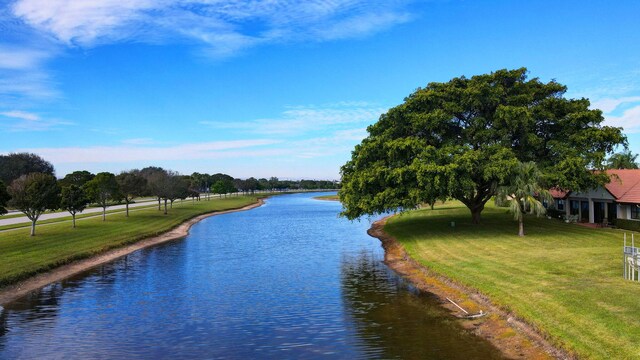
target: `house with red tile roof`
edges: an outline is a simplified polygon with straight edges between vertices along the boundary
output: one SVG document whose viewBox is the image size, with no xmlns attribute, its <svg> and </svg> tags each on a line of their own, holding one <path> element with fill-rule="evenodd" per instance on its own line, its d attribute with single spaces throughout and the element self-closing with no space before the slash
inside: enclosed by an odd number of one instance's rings
<svg viewBox="0 0 640 360">
<path fill-rule="evenodd" d="M 554 207 L 558 210 L 565 211 L 567 217 L 575 217 L 581 222 L 595 223 L 600 224 L 605 222 L 612 223 L 614 219 L 628 219 L 640 221 L 640 169 L 617 169 L 613 170 L 607 170 L 607 174 L 611 176 L 611 181 L 604 186 L 582 192 L 564 191 L 557 189 L 549 190 L 555 201 Z"/>
</svg>

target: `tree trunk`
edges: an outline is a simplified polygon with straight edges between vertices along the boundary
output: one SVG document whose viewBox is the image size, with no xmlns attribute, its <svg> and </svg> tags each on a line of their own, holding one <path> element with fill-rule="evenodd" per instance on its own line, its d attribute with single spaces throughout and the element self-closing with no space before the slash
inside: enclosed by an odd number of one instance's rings
<svg viewBox="0 0 640 360">
<path fill-rule="evenodd" d="M 164 215 L 167 215 L 168 214 L 167 209 L 167 199 L 164 199 Z"/>
<path fill-rule="evenodd" d="M 130 202 L 126 201 L 126 217 L 129 217 L 129 203 Z"/>
<path fill-rule="evenodd" d="M 102 220 L 105 221 L 106 221 L 106 207 L 103 206 Z"/>
<path fill-rule="evenodd" d="M 33 219 L 32 222 L 31 230 L 30 235 L 31 236 L 35 236 L 35 231 L 36 223 L 37 219 Z"/>
<path fill-rule="evenodd" d="M 161 211 L 161 200 L 160 198 L 156 199 L 158 200 L 158 211 Z"/>
<path fill-rule="evenodd" d="M 75 228 L 76 228 L 76 214 L 74 213 L 72 213 L 72 227 Z"/>
<path fill-rule="evenodd" d="M 473 224 L 479 224 L 481 219 L 481 211 L 483 210 L 475 209 L 471 209 L 472 221 Z"/>
<path fill-rule="evenodd" d="M 524 222 L 522 218 L 520 221 L 519 219 L 519 233 L 518 235 L 522 237 L 523 236 L 525 236 L 524 229 Z"/>
<path fill-rule="evenodd" d="M 472 224 L 479 224 L 481 219 L 481 213 L 484 209 L 485 203 L 489 200 L 472 199 L 474 200 L 462 199 L 458 199 L 463 202 L 471 212 L 472 220 Z"/>
</svg>

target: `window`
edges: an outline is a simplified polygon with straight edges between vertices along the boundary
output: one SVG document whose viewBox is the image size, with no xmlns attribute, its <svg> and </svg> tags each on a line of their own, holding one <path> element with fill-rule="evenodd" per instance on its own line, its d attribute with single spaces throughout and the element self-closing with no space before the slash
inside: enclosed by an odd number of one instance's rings
<svg viewBox="0 0 640 360">
<path fill-rule="evenodd" d="M 580 202 L 575 200 L 571 200 L 570 203 L 570 214 L 573 215 L 579 215 L 579 212 Z"/>
<path fill-rule="evenodd" d="M 565 200 L 561 199 L 558 199 L 556 202 L 556 206 L 557 210 L 564 211 L 565 209 Z"/>
<path fill-rule="evenodd" d="M 633 219 L 640 220 L 640 205 L 630 205 L 631 209 L 631 219 Z"/>
</svg>

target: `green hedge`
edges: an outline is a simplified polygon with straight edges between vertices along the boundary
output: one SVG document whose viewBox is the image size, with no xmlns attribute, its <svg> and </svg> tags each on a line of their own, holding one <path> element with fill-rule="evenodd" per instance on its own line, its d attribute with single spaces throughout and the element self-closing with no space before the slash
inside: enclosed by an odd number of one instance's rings
<svg viewBox="0 0 640 360">
<path fill-rule="evenodd" d="M 640 231 L 640 221 L 636 220 L 619 219 L 615 219 L 615 226 L 619 228 L 634 231 Z"/>
<path fill-rule="evenodd" d="M 552 208 L 548 208 L 547 211 L 547 216 L 558 219 L 563 219 L 566 214 L 567 213 L 563 210 L 559 210 Z"/>
</svg>

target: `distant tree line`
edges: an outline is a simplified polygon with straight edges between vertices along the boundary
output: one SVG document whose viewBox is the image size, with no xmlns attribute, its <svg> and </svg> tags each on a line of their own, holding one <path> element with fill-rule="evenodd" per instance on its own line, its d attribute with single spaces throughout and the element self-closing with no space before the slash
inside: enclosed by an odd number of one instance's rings
<svg viewBox="0 0 640 360">
<path fill-rule="evenodd" d="M 252 194 L 258 191 L 274 191 L 336 189 L 340 186 L 337 181 L 315 180 L 280 180 L 275 177 L 258 179 L 251 177 L 247 179 L 239 179 L 223 173 L 210 174 L 194 172 L 190 175 L 182 175 L 174 171 L 152 166 L 141 169 L 134 169 L 115 174 L 108 172 L 93 174 L 87 171 L 75 171 L 60 179 L 56 179 L 53 165 L 36 154 L 26 153 L 14 153 L 0 156 L 0 215 L 7 214 L 7 207 L 22 211 L 31 221 L 31 236 L 35 235 L 35 227 L 40 216 L 46 211 L 61 209 L 68 211 L 72 217 L 72 227 L 76 228 L 76 215 L 82 212 L 90 203 L 102 207 L 102 220 L 106 221 L 107 208 L 115 204 L 125 204 L 125 215 L 129 217 L 129 205 L 138 197 L 152 197 L 156 199 L 159 211 L 164 211 L 165 216 L 176 200 L 191 198 L 195 201 L 200 201 L 203 195 L 207 201 L 213 196 L 226 197 L 230 194 Z"/>
</svg>

